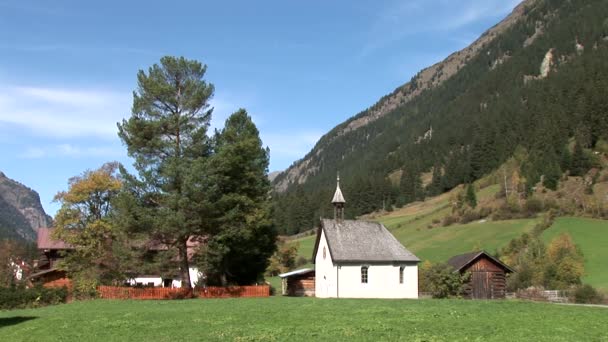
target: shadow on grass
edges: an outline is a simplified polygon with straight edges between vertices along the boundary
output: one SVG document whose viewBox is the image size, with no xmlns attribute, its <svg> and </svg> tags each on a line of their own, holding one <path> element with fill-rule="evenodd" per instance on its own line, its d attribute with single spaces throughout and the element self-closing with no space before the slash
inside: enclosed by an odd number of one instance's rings
<svg viewBox="0 0 608 342">
<path fill-rule="evenodd" d="M 27 316 L 14 316 L 16 317 L 12 317 L 0 318 L 0 329 L 4 327 L 5 327 L 22 323 L 31 320 L 38 318 L 39 317 Z"/>
</svg>

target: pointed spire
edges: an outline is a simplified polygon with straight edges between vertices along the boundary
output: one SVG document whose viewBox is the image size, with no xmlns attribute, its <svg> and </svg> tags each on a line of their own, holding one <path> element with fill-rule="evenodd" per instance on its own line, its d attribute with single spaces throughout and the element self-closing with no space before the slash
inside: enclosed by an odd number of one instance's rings
<svg viewBox="0 0 608 342">
<path fill-rule="evenodd" d="M 340 177 L 338 172 L 337 181 L 337 185 L 335 193 L 331 203 L 336 204 L 341 203 L 339 204 L 343 204 L 346 202 L 345 201 L 344 197 L 340 188 Z"/>
<path fill-rule="evenodd" d="M 340 188 L 340 183 L 339 185 L 340 179 L 339 174 L 338 172 L 337 181 L 337 185 L 336 190 L 334 196 L 332 200 L 332 204 L 334 205 L 334 219 L 337 220 L 343 220 L 344 218 L 344 207 L 345 201 L 344 197 Z"/>
</svg>

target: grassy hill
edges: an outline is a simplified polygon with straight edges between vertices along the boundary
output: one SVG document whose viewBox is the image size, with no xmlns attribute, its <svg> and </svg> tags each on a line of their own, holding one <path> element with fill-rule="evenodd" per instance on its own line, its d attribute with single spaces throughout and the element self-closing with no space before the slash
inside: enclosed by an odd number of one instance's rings
<svg viewBox="0 0 608 342">
<path fill-rule="evenodd" d="M 608 339 L 608 331 L 604 328 L 608 310 L 603 308 L 570 306 L 514 301 L 417 300 L 342 299 L 338 300 L 327 299 L 275 297 L 271 298 L 220 299 L 160 301 L 112 301 L 106 300 L 86 301 L 35 309 L 0 312 L 0 327 L 3 341 L 120 341 L 141 340 L 159 341 L 190 340 L 215 341 L 309 341 L 313 340 L 342 341 L 395 341 L 399 340 L 420 341 L 574 341 L 578 340 L 601 341 Z"/>
<path fill-rule="evenodd" d="M 566 218 L 558 218 L 554 224 L 542 234 L 545 241 L 549 241 L 561 233 L 566 232 L 570 234 L 575 242 L 581 249 L 585 258 L 585 275 L 582 282 L 588 283 L 594 286 L 608 290 L 608 254 L 608 221 L 583 218 L 568 217 Z"/>
<path fill-rule="evenodd" d="M 480 249 L 493 252 L 503 247 L 511 240 L 532 229 L 542 218 L 534 218 L 500 221 L 482 220 L 466 224 L 458 224 L 440 228 L 435 224 L 451 212 L 450 203 L 454 191 L 428 199 L 427 201 L 414 203 L 396 211 L 387 214 L 364 217 L 364 219 L 381 222 L 394 234 L 397 239 L 420 258 L 434 262 L 447 261 L 451 256 Z M 584 252 L 586 274 L 583 281 L 599 288 L 608 289 L 608 275 L 605 271 L 608 258 L 608 221 L 574 217 L 556 218 L 554 224 L 542 234 L 547 242 L 563 232 L 568 232 Z M 296 240 L 300 245 L 299 254 L 310 259 L 314 245 L 314 235 Z M 483 204 L 491 203 L 498 188 L 496 184 L 480 190 L 478 194 L 479 202 Z"/>
<path fill-rule="evenodd" d="M 466 252 L 480 243 L 486 242 L 480 246 L 492 251 L 522 232 L 532 228 L 536 220 L 532 219 L 501 222 L 478 222 L 467 225 L 456 225 L 448 227 L 440 227 L 429 229 L 429 225 L 439 221 L 451 212 L 450 199 L 458 189 L 455 190 L 426 200 L 427 201 L 413 203 L 391 213 L 364 216 L 362 219 L 381 222 L 406 246 L 424 260 L 438 261 L 446 257 L 462 252 Z M 293 240 L 299 244 L 299 255 L 310 259 L 314 247 L 315 235 Z M 498 188 L 495 184 L 480 190 L 477 195 L 480 203 L 491 201 Z M 442 253 L 438 254 L 432 251 L 444 249 Z M 443 243 L 452 241 L 448 247 Z"/>
</svg>

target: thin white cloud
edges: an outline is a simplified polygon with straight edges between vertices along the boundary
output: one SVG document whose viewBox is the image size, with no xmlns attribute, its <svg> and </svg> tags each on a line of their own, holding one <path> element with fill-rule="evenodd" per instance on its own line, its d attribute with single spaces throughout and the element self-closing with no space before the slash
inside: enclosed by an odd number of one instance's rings
<svg viewBox="0 0 608 342">
<path fill-rule="evenodd" d="M 367 42 L 359 52 L 358 57 L 363 58 L 377 50 L 402 40 L 409 36 L 437 32 L 451 32 L 462 29 L 483 19 L 499 17 L 507 14 L 523 0 L 466 0 L 460 1 L 436 0 L 417 0 L 415 1 L 394 1 L 380 12 L 373 21 L 366 37 Z"/>
<path fill-rule="evenodd" d="M 116 158 L 123 157 L 126 153 L 125 149 L 118 146 L 79 146 L 74 144 L 65 143 L 40 147 L 27 147 L 19 156 L 20 158 L 25 159 L 57 158 L 72 158 L 93 157 Z"/>
<path fill-rule="evenodd" d="M 129 92 L 119 93 L 110 91 L 30 86 L 0 86 L 0 125 L 15 125 L 36 136 L 59 138 L 92 137 L 111 140 L 116 138 L 117 131 L 116 123 L 130 114 L 131 98 Z"/>
</svg>

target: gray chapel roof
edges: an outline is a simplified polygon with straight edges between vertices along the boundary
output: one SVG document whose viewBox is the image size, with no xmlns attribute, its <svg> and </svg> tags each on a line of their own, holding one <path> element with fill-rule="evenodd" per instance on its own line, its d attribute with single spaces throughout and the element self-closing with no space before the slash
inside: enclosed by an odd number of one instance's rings
<svg viewBox="0 0 608 342">
<path fill-rule="evenodd" d="M 420 260 L 412 253 L 407 250 L 381 223 L 355 220 L 335 220 L 323 219 L 321 223 L 321 228 L 325 233 L 328 244 L 330 253 L 334 261 L 351 262 L 419 262 Z M 314 250 L 313 261 L 315 258 L 321 233 L 320 230 L 317 235 L 317 239 Z"/>
</svg>

